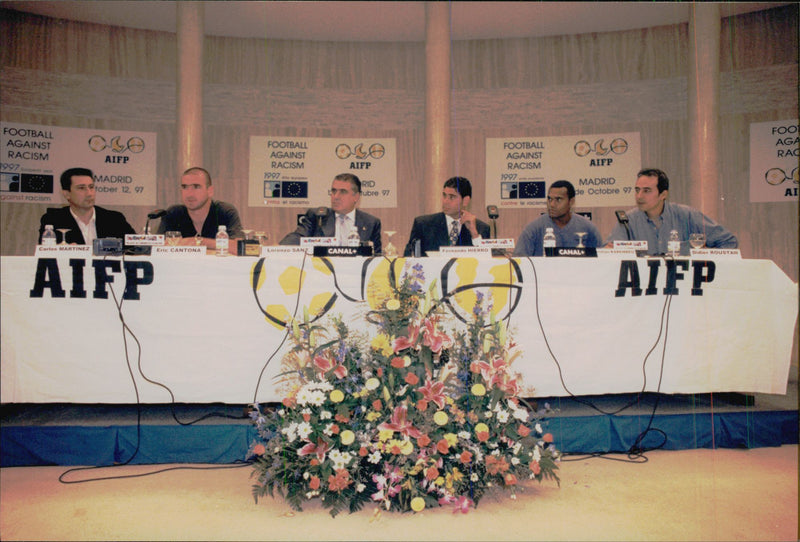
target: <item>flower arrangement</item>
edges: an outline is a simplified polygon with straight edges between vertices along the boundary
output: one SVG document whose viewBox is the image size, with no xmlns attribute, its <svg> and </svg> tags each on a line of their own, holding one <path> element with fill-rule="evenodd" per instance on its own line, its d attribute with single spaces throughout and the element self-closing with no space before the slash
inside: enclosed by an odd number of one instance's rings
<svg viewBox="0 0 800 542">
<path fill-rule="evenodd" d="M 519 377 L 511 370 L 516 350 L 502 322 L 494 320 L 489 302 L 478 292 L 472 320 L 462 331 L 445 331 L 445 312 L 434 298 L 435 282 L 425 291 L 422 267 L 397 260 L 392 265 L 404 265 L 400 281 L 390 280 L 373 288 L 366 320 L 378 329 L 371 339 L 350 330 L 340 318 L 330 318 L 330 325 L 311 324 L 307 312 L 301 322 L 292 322 L 293 349 L 284 359 L 282 376 L 286 393 L 281 405 L 271 411 L 254 404 L 251 414 L 259 436 L 250 448 L 256 481 L 253 487 L 254 500 L 277 491 L 298 512 L 305 501 L 318 497 L 333 517 L 342 510 L 357 511 L 370 502 L 389 510 L 418 512 L 428 507 L 451 506 L 455 512 L 468 512 L 490 488 L 505 488 L 514 497 L 522 479 L 557 479 L 559 454 L 538 421 L 542 413 L 534 413 L 519 395 Z"/>
</svg>

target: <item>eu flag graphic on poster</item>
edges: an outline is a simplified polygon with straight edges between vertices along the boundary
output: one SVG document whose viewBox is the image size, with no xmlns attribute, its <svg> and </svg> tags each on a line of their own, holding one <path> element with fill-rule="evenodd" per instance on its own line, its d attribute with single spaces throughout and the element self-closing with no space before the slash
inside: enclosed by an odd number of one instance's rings
<svg viewBox="0 0 800 542">
<path fill-rule="evenodd" d="M 33 174 L 29 174 L 23 173 L 21 176 L 21 186 L 20 191 L 30 193 L 53 193 L 53 175 Z"/>
<path fill-rule="evenodd" d="M 281 198 L 297 198 L 304 199 L 308 197 L 308 181 L 282 181 L 281 186 Z"/>
<path fill-rule="evenodd" d="M 527 181 L 525 182 L 519 182 L 519 198 L 523 199 L 545 198 L 545 181 Z"/>
</svg>

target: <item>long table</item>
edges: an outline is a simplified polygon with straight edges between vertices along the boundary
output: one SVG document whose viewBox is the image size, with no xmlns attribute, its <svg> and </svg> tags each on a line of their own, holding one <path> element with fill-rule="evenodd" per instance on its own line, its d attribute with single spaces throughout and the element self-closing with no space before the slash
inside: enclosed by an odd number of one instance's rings
<svg viewBox="0 0 800 542">
<path fill-rule="evenodd" d="M 798 287 L 773 262 L 725 257 L 677 260 L 614 257 L 592 258 L 427 258 L 390 261 L 383 258 L 315 258 L 294 254 L 248 257 L 137 256 L 121 258 L 71 257 L 67 254 L 50 258 L 8 257 L 1 258 L 0 351 L 0 397 L 4 403 L 170 403 L 279 401 L 283 391 L 278 383 L 282 359 L 291 346 L 283 322 L 307 308 L 324 324 L 332 315 L 341 315 L 353 331 L 368 336 L 376 330 L 364 319 L 371 302 L 378 303 L 389 273 L 402 273 L 403 265 L 420 264 L 437 297 L 447 299 L 445 324 L 455 331 L 470 318 L 477 291 L 491 297 L 496 317 L 505 318 L 520 354 L 513 366 L 523 377 L 523 395 L 545 397 L 657 391 L 663 393 L 735 392 L 785 394 L 798 310 Z"/>
</svg>

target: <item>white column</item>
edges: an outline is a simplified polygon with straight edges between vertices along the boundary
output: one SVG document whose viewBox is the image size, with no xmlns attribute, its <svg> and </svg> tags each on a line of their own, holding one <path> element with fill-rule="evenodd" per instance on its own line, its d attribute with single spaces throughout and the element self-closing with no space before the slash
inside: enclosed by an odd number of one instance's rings
<svg viewBox="0 0 800 542">
<path fill-rule="evenodd" d="M 719 95 L 720 82 L 719 65 L 720 43 L 720 12 L 718 3 L 691 2 L 690 6 L 689 35 L 688 113 L 689 125 L 689 158 L 690 204 L 715 219 L 719 219 L 719 175 L 718 152 Z"/>
<path fill-rule="evenodd" d="M 426 95 L 425 124 L 425 143 L 424 196 L 423 207 L 426 214 L 440 211 L 441 188 L 445 180 L 453 175 L 451 156 L 451 118 L 450 99 L 451 95 L 450 46 L 450 2 L 428 1 L 426 5 Z"/>
<path fill-rule="evenodd" d="M 177 117 L 178 169 L 179 174 L 189 167 L 203 166 L 203 77 L 202 70 L 203 62 L 204 10 L 203 3 L 198 1 L 182 1 L 177 3 L 177 52 L 178 70 L 177 81 Z"/>
</svg>

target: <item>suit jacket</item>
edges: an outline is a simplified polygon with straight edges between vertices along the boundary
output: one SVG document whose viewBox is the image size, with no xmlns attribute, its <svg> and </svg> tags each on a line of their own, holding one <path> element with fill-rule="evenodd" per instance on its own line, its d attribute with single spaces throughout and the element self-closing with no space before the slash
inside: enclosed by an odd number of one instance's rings
<svg viewBox="0 0 800 542">
<path fill-rule="evenodd" d="M 332 209 L 327 208 L 327 213 L 321 220 L 316 216 L 317 207 L 309 210 L 300 219 L 300 223 L 295 231 L 288 234 L 280 241 L 280 245 L 299 245 L 302 237 L 335 237 L 335 214 Z M 381 223 L 380 219 L 356 208 L 355 215 L 355 223 L 361 242 L 365 243 L 371 241 L 373 245 L 373 250 L 376 255 L 382 253 L 381 234 Z"/>
<path fill-rule="evenodd" d="M 61 228 L 67 228 L 71 229 L 66 234 L 66 243 L 86 244 L 80 228 L 71 213 L 69 206 L 58 208 L 48 208 L 45 214 L 41 217 L 38 242 L 40 244 L 45 225 L 50 224 L 57 230 Z M 95 214 L 97 238 L 103 238 L 112 237 L 124 239 L 125 234 L 136 234 L 135 230 L 127 221 L 122 213 L 95 206 Z M 57 240 L 61 243 L 60 233 L 56 232 Z"/>
<path fill-rule="evenodd" d="M 438 251 L 441 246 L 450 246 L 449 234 L 447 226 L 447 221 L 443 212 L 420 216 L 414 219 L 409 239 L 404 251 L 404 256 L 408 257 L 414 255 L 414 243 L 418 238 L 421 243 L 421 255 L 426 256 L 428 251 Z M 466 226 L 462 225 L 459 235 L 457 246 L 472 246 L 472 237 Z M 488 240 L 491 236 L 489 225 L 480 220 L 476 220 L 476 227 L 481 237 Z"/>
</svg>

